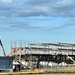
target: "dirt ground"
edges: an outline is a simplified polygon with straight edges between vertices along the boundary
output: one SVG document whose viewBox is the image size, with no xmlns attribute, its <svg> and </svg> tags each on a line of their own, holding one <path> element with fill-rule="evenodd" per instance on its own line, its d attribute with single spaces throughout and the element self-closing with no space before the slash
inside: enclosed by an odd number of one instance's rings
<svg viewBox="0 0 75 75">
<path fill-rule="evenodd" d="M 25 74 L 28 75 L 75 75 L 75 73 L 61 73 L 55 74 L 49 73 L 51 74 Z"/>
<path fill-rule="evenodd" d="M 22 74 L 25 75 L 75 75 L 75 73 L 62 73 L 54 74 L 50 73 L 52 74 Z"/>
</svg>

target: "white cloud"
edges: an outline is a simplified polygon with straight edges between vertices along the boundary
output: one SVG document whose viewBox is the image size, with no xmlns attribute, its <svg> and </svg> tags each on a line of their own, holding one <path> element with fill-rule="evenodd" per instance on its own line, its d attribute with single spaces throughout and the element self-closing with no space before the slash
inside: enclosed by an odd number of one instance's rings
<svg viewBox="0 0 75 75">
<path fill-rule="evenodd" d="M 73 17 L 74 19 L 75 17 L 75 0 L 21 0 L 23 1 L 19 0 L 14 0 L 11 4 L 9 3 L 0 3 L 0 16 L 7 17 L 7 19 L 5 20 L 0 21 L 0 24 L 1 22 L 4 26 L 4 23 L 9 25 L 10 24 L 12 24 L 14 28 L 17 27 L 15 28 L 19 28 L 19 26 L 16 27 L 15 25 L 21 24 L 19 25 L 26 24 L 26 22 L 24 23 L 25 22 L 20 22 L 20 20 L 17 21 L 17 22 L 14 20 L 12 20 L 12 22 L 9 20 L 7 22 L 8 17 L 16 17 L 14 18 L 15 20 L 17 16 L 18 17 L 20 18 L 25 17 L 30 17 L 35 16 L 33 17 L 38 16 L 39 17 L 40 16 L 44 16 L 44 17 L 48 16 L 49 18 L 49 16 L 54 17 L 64 17 L 64 18 L 68 17 L 68 20 L 69 18 L 71 22 Z M 2 0 L 5 2 L 10 2 L 13 0 Z M 57 27 L 57 29 L 60 28 L 64 28 L 64 26 L 59 26 L 61 27 Z M 8 22 L 10 21 L 10 23 Z"/>
<path fill-rule="evenodd" d="M 11 3 L 13 1 L 11 0 L 3 0 L 3 2 L 7 3 Z"/>
<path fill-rule="evenodd" d="M 62 17 L 66 17 L 70 18 L 75 17 L 75 0 L 12 0 L 14 1 L 10 0 L 3 0 L 3 1 L 5 3 L 0 3 L 0 14 L 0 15 L 8 17 L 6 16 L 12 16 L 12 15 L 16 16 L 16 15 L 20 17 L 26 17 L 29 16 L 27 17 L 34 16 L 41 16 L 39 15 L 44 16 L 51 16 Z M 1 2 L 2 0 L 0 0 L 0 2 Z M 8 12 L 5 12 L 6 11 Z"/>
</svg>

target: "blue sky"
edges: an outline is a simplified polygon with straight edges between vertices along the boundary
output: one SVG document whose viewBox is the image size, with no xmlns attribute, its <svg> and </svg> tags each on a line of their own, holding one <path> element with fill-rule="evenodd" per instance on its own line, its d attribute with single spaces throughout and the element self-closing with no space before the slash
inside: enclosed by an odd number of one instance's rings
<svg viewBox="0 0 75 75">
<path fill-rule="evenodd" d="M 12 41 L 20 42 L 18 41 L 33 42 L 56 42 L 71 43 L 75 43 L 75 0 L 0 0 L 0 37 L 2 41 L 7 54 L 11 51 L 10 45 L 11 41 L 14 42 Z M 0 54 L 2 54 L 2 52 L 1 52 Z M 2 49 L 0 50 L 2 51 Z"/>
</svg>

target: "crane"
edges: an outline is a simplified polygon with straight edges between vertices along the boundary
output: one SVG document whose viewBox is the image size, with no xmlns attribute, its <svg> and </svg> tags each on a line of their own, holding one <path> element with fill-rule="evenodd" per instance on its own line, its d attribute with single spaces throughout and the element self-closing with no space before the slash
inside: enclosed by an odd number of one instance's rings
<svg viewBox="0 0 75 75">
<path fill-rule="evenodd" d="M 3 50 L 3 55 L 6 56 L 6 55 L 3 45 L 1 41 L 1 38 L 0 40 L 0 44 Z"/>
</svg>

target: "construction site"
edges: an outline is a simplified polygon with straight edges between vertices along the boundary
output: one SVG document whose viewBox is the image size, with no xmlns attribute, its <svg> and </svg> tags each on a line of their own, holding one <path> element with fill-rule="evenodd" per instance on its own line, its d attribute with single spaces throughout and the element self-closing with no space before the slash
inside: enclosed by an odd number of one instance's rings
<svg viewBox="0 0 75 75">
<path fill-rule="evenodd" d="M 0 62 L 5 62 L 2 64 L 0 64 L 0 71 L 3 72 L 21 72 L 30 73 L 28 74 L 33 73 L 33 74 L 36 73 L 75 73 L 75 44 L 63 43 L 58 42 L 56 43 L 29 43 L 27 44 L 23 42 L 18 42 L 20 43 L 15 42 L 11 43 L 11 52 L 8 53 L 10 54 L 6 54 L 2 43 L 0 39 L 1 48 L 2 46 L 4 56 L 0 58 L 1 59 Z M 34 70 L 36 72 L 31 72 Z M 6 61 L 8 63 L 6 64 Z M 9 66 L 5 66 L 7 65 L 8 65 Z"/>
</svg>

